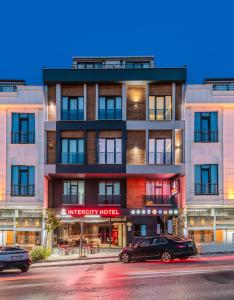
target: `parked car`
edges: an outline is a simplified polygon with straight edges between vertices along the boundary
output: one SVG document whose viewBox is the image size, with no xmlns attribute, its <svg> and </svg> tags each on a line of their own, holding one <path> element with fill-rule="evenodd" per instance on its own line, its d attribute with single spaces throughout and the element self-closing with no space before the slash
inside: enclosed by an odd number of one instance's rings
<svg viewBox="0 0 234 300">
<path fill-rule="evenodd" d="M 119 253 L 119 258 L 123 263 L 127 263 L 133 260 L 141 260 L 141 261 L 153 259 L 160 259 L 164 262 L 168 262 L 172 260 L 177 258 L 182 259 L 187 259 L 188 257 L 196 255 L 198 252 L 195 243 L 191 240 L 182 239 L 178 237 L 170 235 L 160 235 L 153 237 L 148 237 L 141 239 L 135 244 L 125 248 L 121 250 L 120 255 Z"/>
<path fill-rule="evenodd" d="M 31 260 L 30 256 L 29 251 L 26 250 L 19 247 L 0 247 L 0 271 L 2 271 L 6 269 L 19 269 L 23 272 L 27 272 L 28 271 L 31 264 Z"/>
</svg>

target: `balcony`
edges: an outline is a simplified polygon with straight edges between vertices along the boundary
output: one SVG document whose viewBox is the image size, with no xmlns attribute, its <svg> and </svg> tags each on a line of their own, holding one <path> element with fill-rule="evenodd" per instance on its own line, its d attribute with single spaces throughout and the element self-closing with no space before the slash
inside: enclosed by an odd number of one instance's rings
<svg viewBox="0 0 234 300">
<path fill-rule="evenodd" d="M 84 110 L 73 109 L 72 111 L 72 109 L 68 110 L 62 109 L 61 114 L 61 120 L 84 120 Z"/>
<path fill-rule="evenodd" d="M 177 206 L 174 197 L 170 195 L 145 195 L 145 206 L 171 206 L 175 207 Z"/>
<path fill-rule="evenodd" d="M 35 142 L 35 132 L 12 132 L 11 137 L 11 143 L 14 144 L 34 144 Z"/>
<path fill-rule="evenodd" d="M 218 142 L 218 131 L 216 130 L 214 131 L 194 131 L 194 141 L 197 142 L 202 142 L 206 143 L 213 142 Z"/>
<path fill-rule="evenodd" d="M 35 185 L 12 185 L 11 188 L 11 196 L 34 196 L 35 194 Z"/>
<path fill-rule="evenodd" d="M 195 183 L 195 195 L 218 195 L 218 184 L 201 184 Z"/>
<path fill-rule="evenodd" d="M 98 195 L 98 204 L 101 205 L 120 205 L 121 203 L 121 195 Z"/>
<path fill-rule="evenodd" d="M 99 152 L 99 164 L 122 164 L 122 152 Z"/>
<path fill-rule="evenodd" d="M 73 152 L 75 153 L 70 152 L 66 153 L 67 152 L 62 152 L 61 157 L 61 163 L 66 164 L 84 164 L 84 153 L 77 153 Z"/>
<path fill-rule="evenodd" d="M 149 152 L 148 154 L 149 160 L 149 164 L 172 164 L 172 152 Z"/>
<path fill-rule="evenodd" d="M 121 120 L 122 118 L 122 110 L 120 109 L 99 109 L 98 112 L 98 119 L 101 120 Z"/>
<path fill-rule="evenodd" d="M 172 109 L 149 109 L 149 120 L 155 120 L 159 121 L 164 120 L 172 120 Z"/>
<path fill-rule="evenodd" d="M 62 197 L 62 203 L 66 205 L 74 204 L 77 205 L 84 205 L 85 195 L 85 194 L 78 193 L 78 194 L 67 195 L 63 194 Z"/>
</svg>

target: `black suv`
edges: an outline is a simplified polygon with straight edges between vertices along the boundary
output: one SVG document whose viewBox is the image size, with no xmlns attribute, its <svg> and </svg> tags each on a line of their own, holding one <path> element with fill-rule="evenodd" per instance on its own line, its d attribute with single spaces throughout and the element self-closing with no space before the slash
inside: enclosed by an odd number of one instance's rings
<svg viewBox="0 0 234 300">
<path fill-rule="evenodd" d="M 175 236 L 169 235 L 160 235 L 153 237 L 148 237 L 141 239 L 135 244 L 125 248 L 120 251 L 119 258 L 123 263 L 127 263 L 133 260 L 139 260 L 143 261 L 149 259 L 160 259 L 164 262 L 168 262 L 176 258 L 185 259 L 198 253 L 196 246 L 193 241 L 179 238 Z"/>
</svg>

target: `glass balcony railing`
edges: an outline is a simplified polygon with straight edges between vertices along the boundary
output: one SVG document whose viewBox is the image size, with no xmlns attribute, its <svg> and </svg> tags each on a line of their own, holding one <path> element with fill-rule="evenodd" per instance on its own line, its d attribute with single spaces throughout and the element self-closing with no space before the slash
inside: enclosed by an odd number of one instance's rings
<svg viewBox="0 0 234 300">
<path fill-rule="evenodd" d="M 76 109 L 72 110 L 68 110 L 62 109 L 61 114 L 61 120 L 84 120 L 84 110 L 77 110 L 79 109 L 75 110 Z"/>
<path fill-rule="evenodd" d="M 148 206 L 158 206 L 163 205 L 172 206 L 176 206 L 175 198 L 173 196 L 169 195 L 145 195 L 145 205 Z"/>
<path fill-rule="evenodd" d="M 62 203 L 65 204 L 69 204 L 84 205 L 85 199 L 85 194 L 77 193 L 79 194 L 68 194 L 70 195 L 63 194 L 62 197 Z"/>
<path fill-rule="evenodd" d="M 121 120 L 122 118 L 122 110 L 120 109 L 99 109 L 98 112 L 98 116 L 99 120 Z"/>
<path fill-rule="evenodd" d="M 121 196 L 119 195 L 98 195 L 98 204 L 105 205 L 120 205 L 121 203 Z"/>
<path fill-rule="evenodd" d="M 122 152 L 99 152 L 98 157 L 99 158 L 98 160 L 99 164 L 122 164 Z"/>
<path fill-rule="evenodd" d="M 149 152 L 149 164 L 172 164 L 172 152 Z"/>
<path fill-rule="evenodd" d="M 61 157 L 61 163 L 68 164 L 84 164 L 84 153 L 77 153 L 73 152 L 75 153 L 70 152 L 68 153 L 62 152 Z"/>
<path fill-rule="evenodd" d="M 149 120 L 156 120 L 160 121 L 163 120 L 171 120 L 172 118 L 172 109 L 149 109 Z"/>
</svg>

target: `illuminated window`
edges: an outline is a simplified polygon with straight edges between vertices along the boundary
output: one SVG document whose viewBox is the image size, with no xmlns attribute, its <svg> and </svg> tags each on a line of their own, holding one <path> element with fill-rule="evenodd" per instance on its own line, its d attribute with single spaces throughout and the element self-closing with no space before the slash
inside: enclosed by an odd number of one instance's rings
<svg viewBox="0 0 234 300">
<path fill-rule="evenodd" d="M 114 139 L 108 138 L 100 138 L 99 141 L 99 149 L 98 160 L 99 164 L 122 164 L 122 140 L 118 138 Z"/>
<path fill-rule="evenodd" d="M 171 96 L 149 96 L 149 120 L 171 120 L 172 118 L 172 100 Z"/>
</svg>

